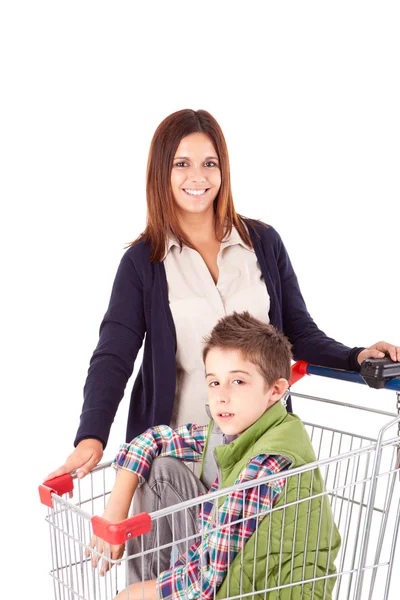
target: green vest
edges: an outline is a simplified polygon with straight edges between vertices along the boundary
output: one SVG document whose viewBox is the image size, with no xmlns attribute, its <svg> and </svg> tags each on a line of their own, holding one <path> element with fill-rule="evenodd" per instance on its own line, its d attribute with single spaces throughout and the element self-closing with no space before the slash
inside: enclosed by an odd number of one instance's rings
<svg viewBox="0 0 400 600">
<path fill-rule="evenodd" d="M 312 578 L 336 574 L 334 562 L 340 546 L 340 535 L 334 522 L 328 496 L 324 495 L 311 500 L 307 499 L 324 491 L 324 483 L 319 468 L 299 475 L 288 477 L 284 489 L 273 510 L 266 515 L 258 525 L 258 529 L 246 543 L 243 551 L 237 555 L 230 565 L 229 572 L 216 595 L 218 599 L 254 592 Z M 316 458 L 308 435 L 300 419 L 295 415 L 287 413 L 282 403 L 278 402 L 269 409 L 248 429 L 230 444 L 216 447 L 214 453 L 219 469 L 220 489 L 233 485 L 252 457 L 261 453 L 286 456 L 292 463 L 289 470 L 313 462 Z M 335 581 L 334 577 L 316 582 L 285 588 L 279 590 L 248 596 L 253 600 L 298 600 L 319 599 L 330 600 Z M 220 499 L 219 506 L 225 501 L 225 497 Z"/>
</svg>

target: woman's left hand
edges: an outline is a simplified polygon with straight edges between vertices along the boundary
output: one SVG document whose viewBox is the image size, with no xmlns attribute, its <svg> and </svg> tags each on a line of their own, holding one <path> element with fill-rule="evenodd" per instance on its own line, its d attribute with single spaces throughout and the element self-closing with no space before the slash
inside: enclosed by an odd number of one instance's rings
<svg viewBox="0 0 400 600">
<path fill-rule="evenodd" d="M 400 361 L 400 346 L 396 346 L 385 341 L 381 341 L 360 352 L 357 357 L 357 360 L 360 365 L 365 360 L 369 358 L 384 358 L 385 354 L 388 354 L 393 361 Z"/>
</svg>

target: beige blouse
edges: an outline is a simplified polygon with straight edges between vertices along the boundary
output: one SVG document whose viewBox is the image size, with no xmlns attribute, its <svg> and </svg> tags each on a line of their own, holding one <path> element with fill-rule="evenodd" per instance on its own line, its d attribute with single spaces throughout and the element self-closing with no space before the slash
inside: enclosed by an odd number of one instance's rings
<svg viewBox="0 0 400 600">
<path fill-rule="evenodd" d="M 176 239 L 169 239 L 164 262 L 168 286 L 169 301 L 177 336 L 177 381 L 173 413 L 171 427 L 187 423 L 206 424 L 209 419 L 206 414 L 207 389 L 202 355 L 203 339 L 212 329 L 220 318 L 235 311 L 241 312 L 247 309 L 253 316 L 269 324 L 269 313 L 270 301 L 266 286 L 254 250 L 243 242 L 237 230 L 233 228 L 229 239 L 222 242 L 217 259 L 219 270 L 219 278 L 216 285 L 200 253 L 184 245 L 181 252 Z"/>
</svg>

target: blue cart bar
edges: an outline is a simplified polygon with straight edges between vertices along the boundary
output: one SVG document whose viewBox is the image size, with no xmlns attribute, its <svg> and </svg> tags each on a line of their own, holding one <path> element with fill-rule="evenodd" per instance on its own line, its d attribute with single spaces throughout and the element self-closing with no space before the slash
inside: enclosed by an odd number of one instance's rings
<svg viewBox="0 0 400 600">
<path fill-rule="evenodd" d="M 359 373 L 351 371 L 346 371 L 308 364 L 305 368 L 307 374 L 311 375 L 315 375 L 351 382 L 367 385 L 366 383 Z M 385 389 L 392 390 L 400 392 L 400 378 L 394 378 L 385 383 Z"/>
</svg>

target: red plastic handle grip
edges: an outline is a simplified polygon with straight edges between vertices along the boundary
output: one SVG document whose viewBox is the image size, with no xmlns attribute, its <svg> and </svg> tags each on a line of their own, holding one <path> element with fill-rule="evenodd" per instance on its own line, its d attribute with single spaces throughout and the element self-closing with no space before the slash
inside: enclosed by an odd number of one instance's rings
<svg viewBox="0 0 400 600">
<path fill-rule="evenodd" d="M 118 523 L 112 523 L 101 517 L 96 516 L 92 517 L 91 521 L 94 535 L 111 544 L 123 544 L 129 539 L 146 533 L 151 530 L 151 517 L 146 513 L 141 513 Z"/>
<path fill-rule="evenodd" d="M 73 490 L 73 480 L 71 474 L 65 474 L 58 477 L 46 481 L 39 486 L 39 494 L 41 502 L 46 505 L 52 508 L 53 504 L 51 494 L 54 493 L 60 496 Z"/>
<path fill-rule="evenodd" d="M 297 381 L 298 381 L 305 375 L 307 375 L 307 371 L 308 363 L 304 361 L 298 361 L 292 366 L 291 371 L 290 386 L 294 385 Z"/>
</svg>

